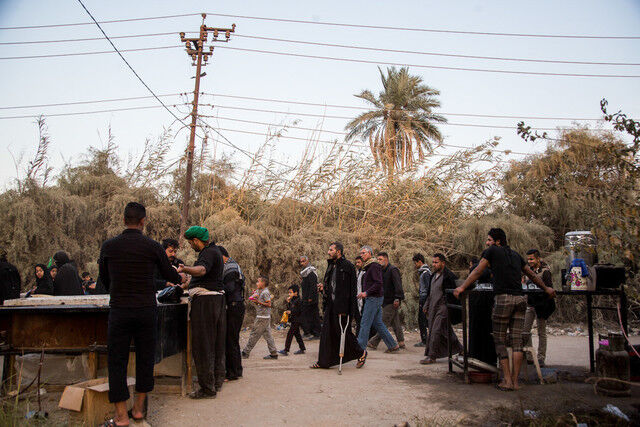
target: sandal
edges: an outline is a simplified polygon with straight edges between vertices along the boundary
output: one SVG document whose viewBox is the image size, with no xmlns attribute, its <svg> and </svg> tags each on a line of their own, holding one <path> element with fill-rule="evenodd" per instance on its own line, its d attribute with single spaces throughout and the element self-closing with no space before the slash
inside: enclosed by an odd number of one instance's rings
<svg viewBox="0 0 640 427">
<path fill-rule="evenodd" d="M 357 359 L 356 369 L 357 368 L 362 368 L 366 362 L 367 356 L 368 354 L 366 350 L 365 350 L 360 358 Z"/>
<path fill-rule="evenodd" d="M 514 391 L 514 389 L 512 388 L 503 386 L 499 384 L 496 384 L 496 388 L 501 391 Z"/>
<path fill-rule="evenodd" d="M 128 417 L 132 419 L 137 422 L 144 421 L 142 420 L 146 419 L 146 413 L 143 412 L 143 416 L 139 418 L 134 417 L 133 414 L 132 409 L 131 409 L 129 410 L 128 411 Z"/>
<path fill-rule="evenodd" d="M 309 367 L 312 369 L 321 369 L 321 368 L 318 363 L 315 363 Z"/>
</svg>

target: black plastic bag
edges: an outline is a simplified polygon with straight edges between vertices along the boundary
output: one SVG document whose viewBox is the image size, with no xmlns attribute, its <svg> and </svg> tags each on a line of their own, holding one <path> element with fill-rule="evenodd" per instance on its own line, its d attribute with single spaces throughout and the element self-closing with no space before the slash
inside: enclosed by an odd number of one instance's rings
<svg viewBox="0 0 640 427">
<path fill-rule="evenodd" d="M 184 292 L 180 286 L 170 286 L 165 288 L 158 293 L 157 298 L 158 302 L 168 304 L 174 304 L 179 303 L 182 296 Z"/>
</svg>

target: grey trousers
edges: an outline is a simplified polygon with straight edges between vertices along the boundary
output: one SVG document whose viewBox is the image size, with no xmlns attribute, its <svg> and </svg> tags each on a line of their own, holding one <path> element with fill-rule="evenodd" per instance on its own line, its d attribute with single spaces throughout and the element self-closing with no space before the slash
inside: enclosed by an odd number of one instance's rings
<svg viewBox="0 0 640 427">
<path fill-rule="evenodd" d="M 268 348 L 271 355 L 277 355 L 277 350 L 274 339 L 271 333 L 270 318 L 257 318 L 256 316 L 250 335 L 248 342 L 242 352 L 248 355 L 255 346 L 259 339 L 264 336 L 265 340 L 267 341 Z"/>
<path fill-rule="evenodd" d="M 538 360 L 544 363 L 546 356 L 547 344 L 546 323 L 546 319 L 537 318 L 538 347 L 537 354 Z M 524 328 L 523 332 L 528 334 L 528 339 L 524 346 L 532 346 L 532 340 L 531 331 L 536 314 L 534 307 L 528 306 L 526 311 Z"/>
<path fill-rule="evenodd" d="M 393 329 L 397 342 L 400 343 L 404 342 L 404 334 L 401 323 L 400 312 L 400 307 L 396 308 L 392 303 L 382 307 L 382 318 L 383 322 L 389 330 Z M 380 334 L 376 333 L 376 335 L 369 340 L 368 344 L 372 347 L 376 348 L 379 344 L 381 340 Z"/>
</svg>

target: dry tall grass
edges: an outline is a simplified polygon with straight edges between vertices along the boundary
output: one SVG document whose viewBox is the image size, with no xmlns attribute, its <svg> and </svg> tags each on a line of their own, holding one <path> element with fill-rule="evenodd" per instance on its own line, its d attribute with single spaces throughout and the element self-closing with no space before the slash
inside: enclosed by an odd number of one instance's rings
<svg viewBox="0 0 640 427">
<path fill-rule="evenodd" d="M 389 180 L 385 172 L 377 169 L 368 154 L 337 142 L 332 146 L 323 148 L 317 140 L 310 139 L 300 163 L 294 167 L 285 167 L 269 155 L 278 136 L 277 130 L 252 157 L 251 166 L 243 174 L 231 159 L 215 155 L 216 147 L 211 137 L 196 157 L 189 223 L 206 225 L 215 240 L 226 247 L 243 268 L 251 287 L 259 274 L 269 275 L 278 298 L 290 284 L 299 282 L 297 259 L 303 253 L 324 273 L 327 244 L 336 240 L 344 242 L 347 257 L 353 259 L 359 247 L 366 244 L 389 253 L 391 260 L 402 272 L 407 300 L 404 311 L 407 324 L 415 325 L 417 305 L 417 284 L 411 256 L 416 252 L 425 253 L 443 252 L 452 259 L 451 267 L 466 275 L 466 257 L 481 253 L 486 230 L 492 226 L 504 226 L 513 247 L 522 252 L 534 246 L 548 253 L 553 252 L 554 232 L 544 225 L 524 220 L 514 215 L 499 214 L 501 195 L 499 180 L 507 163 L 494 149 L 499 141 L 491 140 L 473 149 L 461 150 L 451 155 L 432 154 L 422 164 Z M 32 265 L 45 261 L 58 249 L 67 250 L 81 269 L 97 274 L 96 261 L 101 243 L 122 230 L 121 210 L 128 201 L 136 200 L 145 204 L 148 210 L 147 233 L 154 239 L 177 237 L 184 168 L 183 159 L 172 163 L 167 157 L 167 146 L 174 136 L 165 132 L 155 140 L 146 142 L 140 155 L 125 162 L 118 155 L 114 136 L 110 134 L 103 148 L 90 148 L 86 160 L 66 165 L 53 184 L 46 154 L 50 143 L 42 122 L 45 138 L 40 138 L 37 154 L 26 174 L 12 189 L 0 194 L 0 234 L 13 262 L 17 265 L 28 283 L 33 281 Z M 187 262 L 194 262 L 196 255 L 189 247 L 179 250 L 179 256 Z"/>
</svg>

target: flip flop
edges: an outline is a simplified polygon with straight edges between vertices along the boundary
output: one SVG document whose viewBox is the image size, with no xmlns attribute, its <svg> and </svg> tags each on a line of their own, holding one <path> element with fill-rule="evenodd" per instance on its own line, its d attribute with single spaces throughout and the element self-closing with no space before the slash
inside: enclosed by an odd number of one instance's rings
<svg viewBox="0 0 640 427">
<path fill-rule="evenodd" d="M 501 386 L 500 384 L 496 384 L 496 386 L 495 386 L 498 390 L 507 392 L 510 391 L 514 391 L 514 389 L 509 387 Z"/>
<path fill-rule="evenodd" d="M 143 416 L 139 418 L 134 417 L 133 414 L 132 409 L 130 409 L 129 411 L 128 409 L 128 414 L 129 418 L 130 418 L 137 422 L 144 420 L 146 418 L 146 414 L 144 413 L 143 412 Z"/>
</svg>

